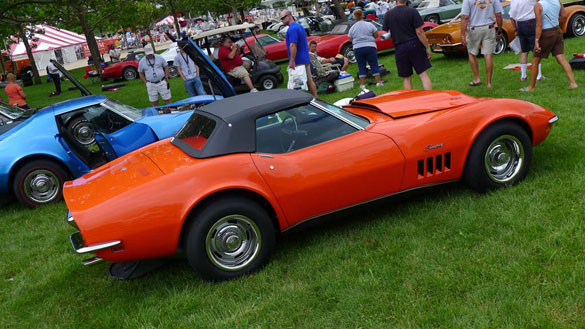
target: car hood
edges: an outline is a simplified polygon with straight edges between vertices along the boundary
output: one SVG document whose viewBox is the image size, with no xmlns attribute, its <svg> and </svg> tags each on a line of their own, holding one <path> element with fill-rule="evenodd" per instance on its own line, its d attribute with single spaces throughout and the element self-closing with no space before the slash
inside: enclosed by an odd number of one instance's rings
<svg viewBox="0 0 585 329">
<path fill-rule="evenodd" d="M 386 114 L 396 119 L 431 112 L 454 108 L 474 103 L 481 101 L 481 100 L 461 93 L 457 91 L 445 91 L 433 90 L 429 91 L 423 90 L 402 90 L 391 92 L 377 97 L 363 100 L 355 101 L 350 104 L 350 107 L 354 107 L 372 110 Z"/>
<path fill-rule="evenodd" d="M 213 84 L 214 86 L 218 88 L 221 94 L 225 97 L 235 96 L 236 93 L 233 87 L 228 81 L 226 77 L 223 73 L 203 51 L 190 39 L 186 40 L 181 40 L 177 42 L 178 47 L 184 50 L 196 64 L 199 66 L 200 72 L 207 76 Z"/>
<path fill-rule="evenodd" d="M 174 136 L 189 118 L 194 111 L 190 110 L 176 113 L 152 116 L 144 116 L 135 121 L 137 122 L 145 124 L 149 126 L 153 131 L 159 139 L 163 139 Z"/>
</svg>

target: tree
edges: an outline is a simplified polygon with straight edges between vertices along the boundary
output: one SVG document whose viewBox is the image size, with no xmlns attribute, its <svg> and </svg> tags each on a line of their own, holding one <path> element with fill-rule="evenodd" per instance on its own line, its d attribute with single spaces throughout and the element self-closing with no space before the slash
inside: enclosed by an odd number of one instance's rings
<svg viewBox="0 0 585 329">
<path fill-rule="evenodd" d="M 32 51 L 32 48 L 28 41 L 27 32 L 31 32 L 30 26 L 36 24 L 50 21 L 51 15 L 47 14 L 51 5 L 55 3 L 55 0 L 30 0 L 26 1 L 14 0 L 4 0 L 0 2 L 0 36 L 6 40 L 11 35 L 18 33 L 19 37 L 23 40 L 31 66 L 33 73 L 35 84 L 40 84 L 41 80 Z M 2 59 L 2 67 L 4 66 Z"/>
<path fill-rule="evenodd" d="M 81 30 L 85 36 L 94 64 L 98 69 L 101 62 L 101 57 L 94 31 L 99 27 L 107 26 L 110 21 L 119 19 L 121 13 L 124 13 L 124 6 L 132 0 L 77 0 L 73 1 L 67 0 L 58 0 L 53 7 L 56 15 L 61 18 L 62 24 L 74 30 Z"/>
<path fill-rule="evenodd" d="M 129 21 L 134 23 L 139 26 L 146 28 L 153 49 L 155 49 L 154 41 L 150 29 L 156 21 L 165 16 L 165 11 L 164 7 L 155 3 L 148 1 L 134 1 L 124 7 L 124 12 L 120 17 L 120 21 L 111 20 L 112 25 L 115 26 L 116 31 L 119 26 L 125 26 Z"/>
</svg>

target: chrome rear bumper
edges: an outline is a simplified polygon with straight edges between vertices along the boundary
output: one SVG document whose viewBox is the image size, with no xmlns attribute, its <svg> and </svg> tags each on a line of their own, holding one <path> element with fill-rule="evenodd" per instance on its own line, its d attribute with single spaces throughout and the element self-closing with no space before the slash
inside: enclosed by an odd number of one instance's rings
<svg viewBox="0 0 585 329">
<path fill-rule="evenodd" d="M 78 254 L 91 253 L 102 250 L 115 247 L 121 245 L 121 241 L 117 240 L 86 246 L 82 235 L 80 231 L 78 231 L 70 235 L 70 242 L 74 250 Z M 82 261 L 82 265 L 91 265 L 99 262 L 103 260 L 102 258 L 96 256 Z M 68 224 L 69 224 L 77 229 L 79 229 L 73 217 L 68 212 L 67 219 Z"/>
<path fill-rule="evenodd" d="M 555 123 L 559 120 L 558 116 L 555 116 L 549 120 L 549 124 L 551 124 L 551 125 Z"/>
</svg>

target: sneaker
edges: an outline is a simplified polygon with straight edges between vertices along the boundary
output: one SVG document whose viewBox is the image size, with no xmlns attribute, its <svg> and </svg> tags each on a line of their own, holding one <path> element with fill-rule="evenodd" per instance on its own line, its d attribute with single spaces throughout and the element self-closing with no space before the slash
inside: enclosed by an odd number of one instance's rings
<svg viewBox="0 0 585 329">
<path fill-rule="evenodd" d="M 376 83 L 376 85 L 377 87 L 384 86 L 384 83 L 382 82 L 378 82 L 380 83 Z"/>
<path fill-rule="evenodd" d="M 360 85 L 360 89 L 363 90 L 367 89 L 366 88 L 366 86 L 364 85 Z"/>
<path fill-rule="evenodd" d="M 537 81 L 540 81 L 547 80 L 549 79 L 542 75 L 539 77 L 537 77 Z"/>
<path fill-rule="evenodd" d="M 254 88 L 249 91 L 252 93 L 257 92 L 259 91 L 255 88 Z"/>
</svg>

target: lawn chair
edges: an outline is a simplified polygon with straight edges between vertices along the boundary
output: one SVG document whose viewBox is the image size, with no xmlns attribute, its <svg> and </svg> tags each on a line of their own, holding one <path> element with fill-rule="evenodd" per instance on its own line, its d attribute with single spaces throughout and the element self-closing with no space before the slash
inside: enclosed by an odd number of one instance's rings
<svg viewBox="0 0 585 329">
<path fill-rule="evenodd" d="M 340 68 L 339 64 L 331 64 L 333 63 L 322 64 L 318 59 L 317 55 L 313 53 L 310 53 L 311 69 L 312 76 L 314 81 L 317 86 L 322 82 L 327 82 L 332 83 L 337 79 L 340 74 Z"/>
</svg>

